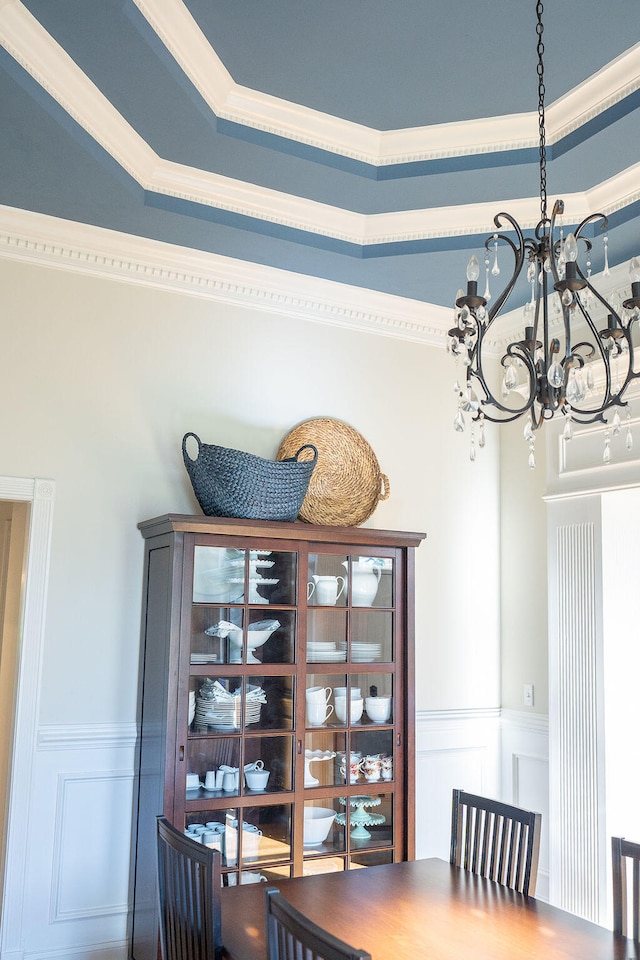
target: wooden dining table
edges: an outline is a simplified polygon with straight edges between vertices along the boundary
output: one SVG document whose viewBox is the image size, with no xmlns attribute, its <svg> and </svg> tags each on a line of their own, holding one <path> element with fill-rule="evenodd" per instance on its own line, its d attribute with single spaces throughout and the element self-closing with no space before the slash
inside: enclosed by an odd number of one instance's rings
<svg viewBox="0 0 640 960">
<path fill-rule="evenodd" d="M 267 885 L 277 887 L 290 902 L 324 928 L 357 949 L 368 951 L 375 960 L 569 960 L 637 960 L 640 950 L 634 942 L 614 935 L 611 931 L 534 898 L 524 896 L 437 859 L 423 859 L 362 869 L 281 880 Z M 256 883 L 222 889 L 222 934 L 226 960 L 266 960 L 264 898 L 265 883 Z"/>
</svg>

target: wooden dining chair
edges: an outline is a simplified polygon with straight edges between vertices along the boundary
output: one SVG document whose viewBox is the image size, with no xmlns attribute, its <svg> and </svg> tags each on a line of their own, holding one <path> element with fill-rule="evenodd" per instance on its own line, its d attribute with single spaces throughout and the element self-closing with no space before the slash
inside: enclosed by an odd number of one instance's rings
<svg viewBox="0 0 640 960">
<path fill-rule="evenodd" d="M 290 904 L 277 888 L 265 888 L 265 907 L 267 950 L 267 960 L 347 960 L 372 960 L 369 953 L 355 949 L 316 924 Z"/>
<path fill-rule="evenodd" d="M 640 940 L 640 844 L 618 837 L 611 837 L 612 853 L 613 911 L 614 933 L 627 937 L 631 937 L 636 941 Z M 627 881 L 627 873 L 631 872 L 631 896 L 629 897 Z M 633 924 L 629 925 L 629 913 Z"/>
<path fill-rule="evenodd" d="M 541 815 L 515 806 L 455 789 L 453 793 L 450 862 L 469 871 L 492 880 L 526 895 L 534 896 L 537 877 L 541 824 Z"/>
<path fill-rule="evenodd" d="M 220 960 L 222 953 L 221 918 L 221 872 L 219 852 L 193 840 L 177 829 L 165 817 L 157 817 L 158 885 L 162 960 Z"/>
</svg>

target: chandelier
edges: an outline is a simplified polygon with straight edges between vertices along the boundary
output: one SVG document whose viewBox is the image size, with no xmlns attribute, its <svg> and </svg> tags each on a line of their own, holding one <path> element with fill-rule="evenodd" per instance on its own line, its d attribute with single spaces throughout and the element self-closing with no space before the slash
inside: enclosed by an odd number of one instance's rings
<svg viewBox="0 0 640 960">
<path fill-rule="evenodd" d="M 633 330 L 640 317 L 640 261 L 634 258 L 630 265 L 631 297 L 622 302 L 618 295 L 613 306 L 591 285 L 591 242 L 584 234 L 588 225 L 596 223 L 606 232 L 607 218 L 600 213 L 587 216 L 567 237 L 555 222 L 564 212 L 564 201 L 556 199 L 550 218 L 547 214 L 543 11 L 543 3 L 536 3 L 537 22 L 540 219 L 532 236 L 526 236 L 515 219 L 503 211 L 494 217 L 495 232 L 485 241 L 486 288 L 482 297 L 477 290 L 481 263 L 472 255 L 467 267 L 466 293 L 460 288 L 455 299 L 455 322 L 447 337 L 447 348 L 464 370 L 455 387 L 459 404 L 453 425 L 458 432 L 465 431 L 465 414 L 471 415 L 471 461 L 476 459 L 476 424 L 480 448 L 485 445 L 484 420 L 503 424 L 525 416 L 524 436 L 529 448 L 529 467 L 535 467 L 535 435 L 544 422 L 558 415 L 564 416 L 563 440 L 571 440 L 574 424 L 605 423 L 603 462 L 611 462 L 610 439 L 623 431 L 620 409 L 626 410 L 625 444 L 629 451 L 633 444 L 629 403 L 623 399 L 629 384 L 640 375 L 634 366 Z M 524 269 L 532 291 L 524 309 L 524 337 L 508 344 L 500 360 L 499 376 L 490 379 L 486 357 L 488 335 L 497 319 Z M 489 274 L 499 276 L 498 249 L 502 243 L 514 257 L 513 271 L 509 281 L 490 307 Z M 609 275 L 607 239 L 604 235 L 604 275 Z M 592 315 L 607 316 L 604 328 L 598 329 Z M 586 260 L 584 272 L 579 263 L 579 254 Z"/>
</svg>

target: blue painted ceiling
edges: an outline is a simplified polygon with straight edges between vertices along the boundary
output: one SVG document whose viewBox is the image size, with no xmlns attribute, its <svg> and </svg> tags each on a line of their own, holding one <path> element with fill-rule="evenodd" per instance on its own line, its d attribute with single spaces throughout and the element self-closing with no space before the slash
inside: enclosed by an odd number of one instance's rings
<svg viewBox="0 0 640 960">
<path fill-rule="evenodd" d="M 166 7 L 189 15 L 238 88 L 306 108 L 322 130 L 323 115 L 376 131 L 393 131 L 521 114 L 537 112 L 535 0 L 448 0 L 447 4 L 412 0 L 173 0 Z M 224 178 L 236 187 L 245 184 L 365 216 L 496 202 L 495 214 L 507 202 L 538 195 L 538 153 L 531 145 L 377 165 L 319 142 L 217 115 L 172 47 L 173 34 L 154 25 L 153 12 L 166 6 L 161 0 L 7 0 L 3 12 L 19 13 L 21 31 L 31 15 L 66 53 L 160 159 Z M 429 236 L 402 234 L 366 246 L 336 232 L 293 226 L 272 214 L 262 217 L 143 186 L 101 139 L 99 115 L 89 130 L 8 41 L 0 49 L 0 198 L 2 204 L 381 291 L 447 306 L 462 282 L 469 253 L 482 251 L 481 235 Z M 546 108 L 640 42 L 639 0 L 549 0 L 545 14 Z M 640 155 L 640 93 L 634 88 L 549 150 L 547 179 L 550 197 L 592 189 L 637 163 Z M 611 265 L 640 253 L 637 200 L 614 212 L 609 233 Z M 600 246 L 594 247 L 594 270 L 601 266 Z"/>
</svg>

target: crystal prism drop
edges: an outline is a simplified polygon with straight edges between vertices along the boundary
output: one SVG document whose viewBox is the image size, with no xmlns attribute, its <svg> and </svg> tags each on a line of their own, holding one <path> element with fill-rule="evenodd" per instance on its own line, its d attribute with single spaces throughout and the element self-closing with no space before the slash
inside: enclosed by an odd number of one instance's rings
<svg viewBox="0 0 640 960">
<path fill-rule="evenodd" d="M 459 409 L 454 419 L 454 429 L 458 432 L 464 432 L 465 428 L 465 421 L 462 413 Z"/>
<path fill-rule="evenodd" d="M 513 365 L 509 365 L 505 371 L 504 379 L 505 385 L 508 390 L 512 390 L 516 387 L 518 380 L 517 372 Z"/>
<path fill-rule="evenodd" d="M 573 437 L 572 423 L 569 417 L 565 424 L 562 436 L 563 440 L 570 441 Z"/>
<path fill-rule="evenodd" d="M 564 382 L 564 372 L 560 364 L 554 360 L 548 370 L 547 376 L 549 384 L 557 389 L 562 386 Z"/>
<path fill-rule="evenodd" d="M 536 464 L 535 463 L 535 451 L 533 447 L 530 448 L 528 459 L 528 465 L 530 469 L 534 469 Z"/>
<path fill-rule="evenodd" d="M 485 446 L 485 440 L 484 421 L 481 414 L 479 426 L 479 438 L 478 445 L 482 450 Z"/>
<path fill-rule="evenodd" d="M 618 410 L 616 410 L 612 422 L 612 434 L 614 437 L 619 435 L 621 427 L 621 419 Z"/>
<path fill-rule="evenodd" d="M 530 441 L 534 440 L 534 436 L 533 432 L 531 419 L 529 418 L 526 423 L 524 429 L 523 435 L 525 440 Z"/>
<path fill-rule="evenodd" d="M 487 255 L 484 262 L 485 264 L 485 272 L 486 282 L 484 294 L 484 298 L 487 302 L 491 299 L 490 286 L 489 276 L 490 272 L 490 261 L 488 255 Z"/>
<path fill-rule="evenodd" d="M 572 406 L 579 400 L 579 388 L 575 370 L 571 370 L 566 390 L 566 397 Z"/>
<path fill-rule="evenodd" d="M 608 429 L 605 434 L 604 446 L 603 455 L 603 464 L 609 464 L 611 459 L 610 446 L 610 435 Z"/>
<path fill-rule="evenodd" d="M 604 263 L 603 276 L 610 276 L 610 271 L 608 259 L 608 236 L 605 235 L 603 238 L 604 254 Z"/>
<path fill-rule="evenodd" d="M 470 451 L 469 456 L 471 462 L 474 462 L 476 458 L 475 435 L 473 428 L 472 429 L 471 434 Z"/>
<path fill-rule="evenodd" d="M 627 451 L 631 451 L 633 447 L 633 437 L 632 432 L 630 426 L 628 426 L 626 431 L 625 446 Z"/>
<path fill-rule="evenodd" d="M 592 369 L 591 364 L 588 364 L 586 372 L 586 387 L 589 392 L 593 390 L 594 386 L 594 378 Z"/>
<path fill-rule="evenodd" d="M 492 266 L 491 271 L 492 276 L 497 277 L 500 273 L 500 268 L 498 262 L 498 245 L 497 240 L 494 243 L 494 261 Z"/>
</svg>

